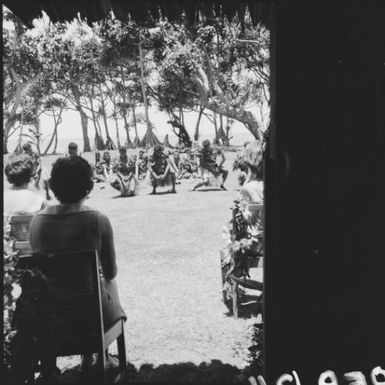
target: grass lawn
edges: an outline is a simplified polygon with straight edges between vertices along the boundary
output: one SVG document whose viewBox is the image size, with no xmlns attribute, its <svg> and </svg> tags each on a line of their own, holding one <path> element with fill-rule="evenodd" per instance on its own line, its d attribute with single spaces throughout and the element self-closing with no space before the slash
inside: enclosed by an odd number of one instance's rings
<svg viewBox="0 0 385 385">
<path fill-rule="evenodd" d="M 125 329 L 127 358 L 137 371 L 145 364 L 156 366 L 190 362 L 195 365 L 208 364 L 214 359 L 241 369 L 248 365 L 249 357 L 249 348 L 252 344 L 253 326 L 256 322 L 256 316 L 234 320 L 221 300 L 221 275 L 219 251 L 222 245 L 222 227 L 231 217 L 230 207 L 236 194 L 237 185 L 236 174 L 231 172 L 227 184 L 228 191 L 188 191 L 194 182 L 186 179 L 177 186 L 177 194 L 148 195 L 152 188 L 144 182 L 139 186 L 137 196 L 128 198 L 117 198 L 118 192 L 107 186 L 101 190 L 101 184 L 96 184 L 86 204 L 106 214 L 110 218 L 114 232 L 118 269 L 117 278 L 121 301 L 128 317 Z M 235 154 L 228 152 L 225 167 L 230 170 Z M 67 359 L 61 362 L 66 368 L 78 364 L 77 360 Z M 51 157 L 45 157 L 44 163 L 53 161 Z M 91 160 L 89 154 L 84 155 Z"/>
</svg>

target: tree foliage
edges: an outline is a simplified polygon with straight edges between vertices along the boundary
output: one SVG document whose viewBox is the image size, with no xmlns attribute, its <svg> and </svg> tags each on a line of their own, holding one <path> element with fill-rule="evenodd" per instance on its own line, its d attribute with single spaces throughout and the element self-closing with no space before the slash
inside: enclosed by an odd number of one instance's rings
<svg viewBox="0 0 385 385">
<path fill-rule="evenodd" d="M 69 109 L 79 112 L 85 152 L 90 150 L 89 123 L 93 125 L 98 149 L 104 148 L 105 142 L 112 143 L 110 124 L 113 120 L 117 138 L 120 127 L 124 128 L 126 135 L 125 143 L 129 146 L 139 142 L 136 126 L 136 112 L 138 107 L 144 105 L 149 141 L 155 140 L 149 114 L 149 105 L 168 112 L 172 128 L 182 141 L 191 142 L 184 121 L 184 112 L 195 111 L 200 114 L 195 128 L 195 141 L 199 136 L 199 124 L 201 116 L 210 110 L 217 135 L 225 136 L 223 116 L 228 122 L 236 120 L 244 124 L 256 138 L 261 138 L 270 121 L 264 115 L 269 102 L 269 32 L 262 27 L 254 27 L 247 16 L 242 24 L 239 20 L 214 19 L 192 25 L 185 20 L 177 24 L 162 20 L 153 25 L 139 25 L 131 20 L 125 22 L 118 20 L 111 14 L 105 19 L 91 26 L 79 18 L 69 23 L 53 23 L 45 17 L 36 21 L 33 28 L 28 30 L 6 9 L 2 18 L 13 28 L 3 28 L 4 84 L 3 108 L 4 112 L 4 151 L 9 137 L 18 132 L 20 138 L 30 134 L 38 148 L 42 141 L 39 124 L 42 115 L 52 116 L 53 128 L 47 150 L 57 141 L 58 129 L 65 111 Z M 135 127 L 135 139 L 131 141 L 130 134 L 131 126 Z M 220 120 L 220 126 L 217 130 L 217 116 Z"/>
</svg>

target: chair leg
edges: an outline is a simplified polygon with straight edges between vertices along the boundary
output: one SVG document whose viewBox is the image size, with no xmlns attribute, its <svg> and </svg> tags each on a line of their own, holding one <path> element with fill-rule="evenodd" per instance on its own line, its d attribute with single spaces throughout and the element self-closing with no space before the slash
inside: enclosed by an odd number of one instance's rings
<svg viewBox="0 0 385 385">
<path fill-rule="evenodd" d="M 102 348 L 99 352 L 99 367 L 101 376 L 100 379 L 100 383 L 104 384 L 102 385 L 107 385 L 107 378 L 106 365 L 106 361 L 105 350 L 103 349 Z"/>
<path fill-rule="evenodd" d="M 121 320 L 122 326 L 122 331 L 121 335 L 117 338 L 117 343 L 119 359 L 119 367 L 122 380 L 127 378 L 127 365 L 126 356 L 125 345 L 124 326 L 124 322 L 125 321 Z"/>
<path fill-rule="evenodd" d="M 232 295 L 233 305 L 233 315 L 236 320 L 238 317 L 238 283 L 233 281 L 232 285 L 233 291 Z"/>
</svg>

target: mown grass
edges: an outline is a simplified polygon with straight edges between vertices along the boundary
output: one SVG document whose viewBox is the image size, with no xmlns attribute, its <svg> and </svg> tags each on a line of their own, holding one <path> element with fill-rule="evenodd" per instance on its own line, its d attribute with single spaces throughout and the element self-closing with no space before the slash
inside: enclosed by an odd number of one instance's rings
<svg viewBox="0 0 385 385">
<path fill-rule="evenodd" d="M 152 188 L 144 182 L 139 186 L 137 196 L 129 198 L 117 198 L 118 192 L 107 186 L 103 189 L 101 184 L 96 184 L 86 204 L 108 215 L 113 226 L 118 266 L 118 284 L 121 302 L 128 316 L 125 329 L 127 358 L 130 365 L 143 374 L 147 364 L 155 367 L 187 363 L 207 369 L 213 359 L 240 369 L 248 365 L 250 358 L 250 348 L 253 343 L 253 327 L 256 317 L 234 319 L 228 312 L 221 300 L 221 276 L 219 250 L 222 245 L 221 229 L 231 216 L 230 208 L 236 194 L 237 182 L 235 173 L 230 173 L 227 185 L 228 191 L 205 191 L 189 192 L 193 182 L 186 180 L 177 186 L 177 194 L 148 195 Z M 75 358 L 61 360 L 61 366 L 69 368 L 78 363 Z M 228 153 L 226 167 L 230 170 L 235 153 Z M 45 157 L 44 164 L 52 163 L 53 157 Z M 92 154 L 86 154 L 85 158 L 92 159 Z"/>
</svg>

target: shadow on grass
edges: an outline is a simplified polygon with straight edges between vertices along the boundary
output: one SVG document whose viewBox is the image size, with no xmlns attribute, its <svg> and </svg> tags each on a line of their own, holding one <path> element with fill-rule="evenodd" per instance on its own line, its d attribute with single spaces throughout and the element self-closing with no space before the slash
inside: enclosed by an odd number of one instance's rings
<svg viewBox="0 0 385 385">
<path fill-rule="evenodd" d="M 230 191 L 226 189 L 226 190 L 219 188 L 206 188 L 204 189 L 198 189 L 191 192 L 211 192 L 226 191 Z"/>
<path fill-rule="evenodd" d="M 112 199 L 125 198 L 132 198 L 136 196 L 135 194 L 133 195 L 117 195 L 112 197 Z"/>
<path fill-rule="evenodd" d="M 167 194 L 173 195 L 178 193 L 178 191 L 174 192 L 168 191 L 163 191 L 159 192 L 156 192 L 156 194 L 150 193 L 146 195 L 152 196 L 165 195 L 169 195 Z"/>
<path fill-rule="evenodd" d="M 243 385 L 250 384 L 248 378 L 252 375 L 250 370 L 242 370 L 229 364 L 225 364 L 218 360 L 213 360 L 209 363 L 203 363 L 196 365 L 190 362 L 185 362 L 173 364 L 166 364 L 155 367 L 149 364 L 142 365 L 138 371 L 130 362 L 127 365 L 128 378 L 120 383 L 125 384 L 154 383 L 177 384 L 236 384 Z M 65 371 L 60 378 L 59 383 L 64 385 L 78 385 L 93 384 L 101 376 L 96 373 L 93 373 L 87 376 L 81 375 L 77 366 L 75 368 Z M 108 369 L 108 379 L 116 378 L 119 369 Z"/>
</svg>

